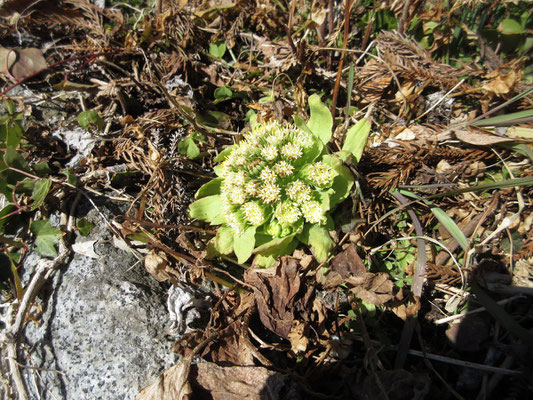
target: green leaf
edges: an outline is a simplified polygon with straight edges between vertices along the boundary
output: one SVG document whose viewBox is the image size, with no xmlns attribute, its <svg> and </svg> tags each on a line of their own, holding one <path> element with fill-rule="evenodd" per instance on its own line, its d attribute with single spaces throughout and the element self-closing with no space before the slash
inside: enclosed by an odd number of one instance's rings
<svg viewBox="0 0 533 400">
<path fill-rule="evenodd" d="M 103 131 L 105 124 L 104 120 L 100 116 L 98 112 L 94 110 L 86 111 L 82 112 L 78 115 L 77 120 L 81 127 L 87 131 L 91 130 L 92 126 L 95 126 L 98 131 Z"/>
<path fill-rule="evenodd" d="M 34 201 L 31 210 L 36 210 L 44 201 L 50 189 L 52 183 L 50 179 L 41 179 L 36 181 L 31 196 Z"/>
<path fill-rule="evenodd" d="M 442 225 L 443 225 L 453 238 L 457 240 L 462 249 L 466 251 L 469 246 L 468 240 L 464 234 L 461 230 L 456 224 L 450 216 L 448 216 L 441 208 L 434 206 L 430 208 L 432 212 Z"/>
<path fill-rule="evenodd" d="M 78 220 L 76 225 L 78 229 L 79 234 L 82 236 L 87 236 L 94 227 L 95 225 L 89 221 L 85 218 L 82 218 Z"/>
<path fill-rule="evenodd" d="M 214 94 L 214 98 L 218 100 L 223 100 L 228 99 L 232 97 L 232 91 L 227 85 L 215 89 Z"/>
<path fill-rule="evenodd" d="M 32 167 L 34 171 L 37 176 L 42 177 L 52 174 L 53 171 L 50 168 L 47 162 L 42 162 L 37 164 Z"/>
<path fill-rule="evenodd" d="M 5 217 L 8 215 L 12 213 L 17 210 L 16 206 L 12 204 L 8 204 L 1 210 L 0 211 L 0 233 L 4 233 L 4 226 L 6 222 L 7 222 L 9 217 Z"/>
<path fill-rule="evenodd" d="M 78 186 L 78 176 L 75 174 L 71 172 L 71 169 L 67 169 L 62 172 L 66 175 L 67 179 L 67 183 L 68 183 L 73 186 L 76 187 Z"/>
<path fill-rule="evenodd" d="M 223 225 L 218 229 L 217 234 L 210 243 L 211 244 L 212 242 L 213 248 L 216 252 L 216 254 L 209 254 L 210 252 L 208 250 L 208 257 L 211 258 L 216 255 L 227 255 L 233 253 L 234 243 L 234 234 L 231 228 L 225 225 Z"/>
<path fill-rule="evenodd" d="M 306 226 L 303 231 L 298 237 L 302 242 L 310 246 L 314 255 L 318 262 L 322 263 L 328 259 L 330 251 L 334 248 L 334 243 L 331 238 L 327 229 L 323 227 L 316 225 L 311 225 L 310 227 Z"/>
<path fill-rule="evenodd" d="M 263 256 L 272 256 L 270 255 L 276 256 L 280 255 L 283 251 L 290 243 L 294 241 L 296 234 L 292 234 L 281 238 L 277 238 L 270 240 L 265 243 L 263 243 L 252 251 L 255 254 L 260 254 Z"/>
<path fill-rule="evenodd" d="M 370 130 L 370 123 L 367 118 L 363 118 L 348 130 L 342 150 L 345 151 L 349 151 L 354 157 L 358 164 L 360 160 L 364 149 L 365 148 Z"/>
<path fill-rule="evenodd" d="M 308 99 L 311 115 L 307 125 L 311 132 L 321 140 L 323 144 L 327 144 L 331 139 L 333 124 L 333 119 L 330 112 L 326 106 L 321 102 L 320 97 L 316 94 L 314 94 Z"/>
<path fill-rule="evenodd" d="M 223 178 L 219 177 L 218 177 L 214 179 L 213 179 L 205 184 L 197 191 L 195 195 L 195 199 L 198 199 L 209 196 L 214 195 L 220 194 L 221 182 L 222 184 Z"/>
<path fill-rule="evenodd" d="M 178 143 L 178 151 L 180 154 L 187 155 L 188 158 L 193 159 L 197 157 L 200 153 L 200 151 L 198 147 L 194 141 L 192 137 L 188 137 Z"/>
<path fill-rule="evenodd" d="M 220 152 L 214 160 L 216 162 L 223 162 L 236 147 L 236 145 L 232 145 L 227 147 L 222 151 Z"/>
<path fill-rule="evenodd" d="M 347 198 L 354 183 L 354 178 L 351 172 L 347 167 L 343 165 L 340 159 L 334 155 L 327 155 L 322 158 L 324 162 L 332 167 L 336 173 L 331 189 L 333 190 L 329 200 L 330 202 L 329 206 L 332 209 Z"/>
<path fill-rule="evenodd" d="M 222 43 L 210 43 L 209 50 L 210 55 L 216 58 L 221 59 L 224 55 L 226 51 L 226 45 L 223 41 Z"/>
<path fill-rule="evenodd" d="M 33 222 L 30 227 L 31 232 L 36 235 L 35 243 L 37 252 L 43 256 L 52 257 L 57 257 L 57 251 L 54 246 L 58 243 L 61 237 L 61 231 L 56 228 L 51 226 L 50 222 L 47 220 L 39 220 Z"/>
<path fill-rule="evenodd" d="M 30 171 L 28 164 L 24 159 L 20 153 L 12 146 L 8 146 L 5 150 L 3 159 L 6 165 L 9 167 L 15 168 L 29 173 Z M 18 176 L 22 174 L 17 173 Z M 26 175 L 21 175 L 24 176 Z"/>
<path fill-rule="evenodd" d="M 519 22 L 513 19 L 507 18 L 502 21 L 498 27 L 498 31 L 505 35 L 510 35 L 523 34 L 526 32 Z"/>
<path fill-rule="evenodd" d="M 243 233 L 243 234 L 234 238 L 234 251 L 237 258 L 239 264 L 242 264 L 247 261 L 250 256 L 251 256 L 255 246 L 255 238 L 256 226 L 249 226 Z"/>
<path fill-rule="evenodd" d="M 196 218 L 210 223 L 213 225 L 219 225 L 225 222 L 225 218 L 224 213 L 221 207 L 221 202 L 220 195 L 214 195 L 205 197 L 195 201 L 189 207 L 189 213 L 191 218 Z"/>
<path fill-rule="evenodd" d="M 8 117 L 8 119 L 0 125 L 0 142 L 3 142 L 4 146 L 10 146 L 17 147 L 19 144 L 24 134 L 23 130 L 19 123 L 10 119 L 12 117 Z"/>
</svg>

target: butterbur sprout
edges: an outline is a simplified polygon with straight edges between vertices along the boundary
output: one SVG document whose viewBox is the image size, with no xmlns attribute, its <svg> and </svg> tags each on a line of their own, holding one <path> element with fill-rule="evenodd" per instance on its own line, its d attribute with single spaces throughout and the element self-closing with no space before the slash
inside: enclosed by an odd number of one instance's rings
<svg viewBox="0 0 533 400">
<path fill-rule="evenodd" d="M 278 256 L 292 252 L 299 241 L 311 246 L 318 261 L 323 262 L 334 245 L 328 233 L 333 227 L 329 212 L 348 196 L 353 183 L 353 177 L 339 157 L 330 154 L 326 146 L 331 136 L 333 122 L 326 106 L 322 104 L 316 95 L 309 97 L 311 119 L 306 127 L 301 119 L 299 126 L 273 121 L 256 124 L 241 142 L 224 151 L 217 159 L 222 165 L 216 168 L 217 178 L 205 184 L 198 192 L 196 201 L 190 207 L 190 216 L 227 228 L 219 230 L 211 248 L 217 254 L 235 253 L 239 263 L 244 263 L 254 252 L 259 256 L 255 262 L 264 266 L 272 265 Z"/>
</svg>

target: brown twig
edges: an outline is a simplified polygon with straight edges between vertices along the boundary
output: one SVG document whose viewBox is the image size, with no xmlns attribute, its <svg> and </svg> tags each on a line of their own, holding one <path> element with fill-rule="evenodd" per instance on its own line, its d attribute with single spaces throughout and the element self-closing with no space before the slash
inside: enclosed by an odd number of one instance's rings
<svg viewBox="0 0 533 400">
<path fill-rule="evenodd" d="M 334 122 L 335 120 L 335 114 L 336 106 L 340 84 L 342 73 L 343 65 L 348 38 L 349 28 L 349 21 L 351 10 L 352 0 L 346 0 L 345 15 L 344 23 L 343 42 L 343 49 L 342 49 L 334 88 L 331 108 L 331 112 Z"/>
</svg>

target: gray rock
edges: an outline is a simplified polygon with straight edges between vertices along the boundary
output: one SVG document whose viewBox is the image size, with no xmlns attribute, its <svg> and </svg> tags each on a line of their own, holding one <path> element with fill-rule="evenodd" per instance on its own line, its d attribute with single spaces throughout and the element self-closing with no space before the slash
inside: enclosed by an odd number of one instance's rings
<svg viewBox="0 0 533 400">
<path fill-rule="evenodd" d="M 143 265 L 131 254 L 112 246 L 111 235 L 95 211 L 90 211 L 85 217 L 97 225 L 88 237 L 78 237 L 76 243 L 93 241 L 98 259 L 76 253 L 65 268 L 60 271 L 41 293 L 43 311 L 41 327 L 31 322 L 25 327 L 26 347 L 19 359 L 24 360 L 26 365 L 47 370 L 23 369 L 31 398 L 76 400 L 89 399 L 132 399 L 141 388 L 149 384 L 164 370 L 177 362 L 176 357 L 170 350 L 171 343 L 164 335 L 169 325 L 168 314 L 165 306 L 166 290 L 145 272 Z M 30 269 L 39 257 L 33 254 L 26 259 L 25 268 Z"/>
</svg>

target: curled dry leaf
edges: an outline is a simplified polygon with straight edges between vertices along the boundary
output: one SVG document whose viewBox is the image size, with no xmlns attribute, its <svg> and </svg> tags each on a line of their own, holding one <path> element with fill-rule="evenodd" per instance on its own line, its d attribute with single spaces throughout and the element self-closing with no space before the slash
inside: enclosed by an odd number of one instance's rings
<svg viewBox="0 0 533 400">
<path fill-rule="evenodd" d="M 291 330 L 288 335 L 288 338 L 291 344 L 291 349 L 295 354 L 299 354 L 305 352 L 309 343 L 307 325 L 300 321 L 294 321 L 293 326 Z"/>
<path fill-rule="evenodd" d="M 313 287 L 303 285 L 299 273 L 301 268 L 297 260 L 291 257 L 283 257 L 279 265 L 275 269 L 255 271 L 257 270 L 248 270 L 245 276 L 246 282 L 250 285 L 254 287 L 254 293 L 261 321 L 267 328 L 282 337 L 287 338 L 293 326 L 293 322 L 297 313 L 301 311 L 308 312 L 313 291 Z"/>
<path fill-rule="evenodd" d="M 9 49 L 0 47 L 0 73 L 10 75 L 16 79 L 21 79 L 47 68 L 47 64 L 40 50 L 36 48 L 16 49 Z"/>
<path fill-rule="evenodd" d="M 171 278 L 166 270 L 169 263 L 166 254 L 162 252 L 152 252 L 146 256 L 144 262 L 146 270 L 159 282 L 163 282 Z"/>
</svg>

